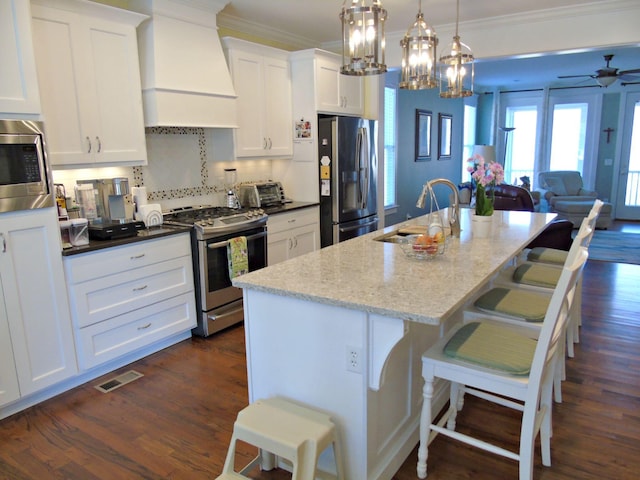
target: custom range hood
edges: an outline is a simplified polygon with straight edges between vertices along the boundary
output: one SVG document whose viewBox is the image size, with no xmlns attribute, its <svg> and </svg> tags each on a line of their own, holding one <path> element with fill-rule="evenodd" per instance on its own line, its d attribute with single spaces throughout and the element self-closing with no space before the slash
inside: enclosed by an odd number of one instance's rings
<svg viewBox="0 0 640 480">
<path fill-rule="evenodd" d="M 147 15 L 151 18 L 138 27 L 142 89 L 146 126 L 173 126 L 215 128 L 237 128 L 236 95 L 217 31 L 216 15 L 228 1 L 210 0 L 129 0 L 130 9 Z"/>
</svg>

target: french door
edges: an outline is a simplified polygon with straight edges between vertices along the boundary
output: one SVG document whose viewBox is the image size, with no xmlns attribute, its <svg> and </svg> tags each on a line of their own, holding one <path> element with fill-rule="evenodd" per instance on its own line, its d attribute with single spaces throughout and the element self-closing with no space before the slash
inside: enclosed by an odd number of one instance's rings
<svg viewBox="0 0 640 480">
<path fill-rule="evenodd" d="M 627 95 L 623 125 L 623 133 L 616 201 L 616 218 L 628 220 L 640 220 L 640 92 L 634 92 Z"/>
</svg>

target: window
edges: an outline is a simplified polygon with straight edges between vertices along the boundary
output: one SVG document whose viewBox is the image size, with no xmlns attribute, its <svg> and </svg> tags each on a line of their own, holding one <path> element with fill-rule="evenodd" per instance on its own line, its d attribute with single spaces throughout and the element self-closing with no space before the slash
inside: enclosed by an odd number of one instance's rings
<svg viewBox="0 0 640 480">
<path fill-rule="evenodd" d="M 535 161 L 537 132 L 538 110 L 536 105 L 524 105 L 520 106 L 506 107 L 505 124 L 501 131 L 503 146 L 505 177 L 505 182 L 517 185 L 521 177 L 526 176 L 533 182 Z"/>
<path fill-rule="evenodd" d="M 384 92 L 384 208 L 392 207 L 396 205 L 396 166 L 397 162 L 396 153 L 396 129 L 397 89 L 390 87 L 385 87 Z"/>
<path fill-rule="evenodd" d="M 583 170 L 586 121 L 588 109 L 587 104 L 565 104 L 554 106 L 552 122 L 552 136 L 550 160 L 550 170 L 576 170 L 581 172 Z"/>
<path fill-rule="evenodd" d="M 461 181 L 465 182 L 469 181 L 469 174 L 467 170 L 468 164 L 468 159 L 472 156 L 475 143 L 476 133 L 476 118 L 477 106 L 464 104 L 463 145 L 462 168 Z"/>
</svg>

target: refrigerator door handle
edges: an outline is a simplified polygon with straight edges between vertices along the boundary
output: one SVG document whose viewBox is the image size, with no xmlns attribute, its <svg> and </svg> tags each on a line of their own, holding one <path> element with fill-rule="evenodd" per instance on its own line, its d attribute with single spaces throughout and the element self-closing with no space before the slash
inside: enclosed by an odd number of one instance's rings
<svg viewBox="0 0 640 480">
<path fill-rule="evenodd" d="M 363 227 L 367 227 L 375 224 L 378 222 L 378 218 L 376 216 L 375 218 L 371 220 L 368 222 L 360 224 L 350 227 L 339 227 L 340 232 L 347 232 L 363 228 Z"/>
<path fill-rule="evenodd" d="M 357 143 L 356 147 L 358 162 L 358 181 L 359 199 L 360 209 L 367 209 L 369 182 L 369 147 L 368 130 L 362 127 L 358 129 Z"/>
</svg>

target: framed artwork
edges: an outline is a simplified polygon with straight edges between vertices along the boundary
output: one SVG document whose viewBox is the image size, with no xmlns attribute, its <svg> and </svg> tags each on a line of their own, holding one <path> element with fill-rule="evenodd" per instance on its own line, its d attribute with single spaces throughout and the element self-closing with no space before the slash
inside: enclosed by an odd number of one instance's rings
<svg viewBox="0 0 640 480">
<path fill-rule="evenodd" d="M 431 126 L 432 112 L 426 110 L 416 109 L 415 138 L 415 161 L 426 161 L 431 160 Z"/>
<path fill-rule="evenodd" d="M 452 134 L 452 114 L 447 114 L 439 113 L 438 145 L 438 159 L 451 159 Z"/>
</svg>

